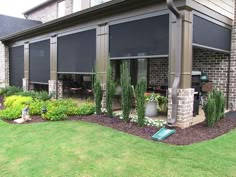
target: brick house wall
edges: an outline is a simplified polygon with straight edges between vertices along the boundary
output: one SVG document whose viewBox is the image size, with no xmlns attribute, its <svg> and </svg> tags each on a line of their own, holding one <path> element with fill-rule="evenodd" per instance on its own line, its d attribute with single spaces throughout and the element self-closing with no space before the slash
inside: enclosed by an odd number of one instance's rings
<svg viewBox="0 0 236 177">
<path fill-rule="evenodd" d="M 149 85 L 158 86 L 160 86 L 164 84 L 168 79 L 168 58 L 160 58 L 156 59 L 149 59 Z"/>
<path fill-rule="evenodd" d="M 213 86 L 218 89 L 222 91 L 226 97 L 227 90 L 228 78 L 228 64 L 230 56 L 229 54 L 226 54 L 218 52 L 205 49 L 194 48 L 193 51 L 193 71 L 201 71 L 209 76 L 209 80 L 213 82 Z"/>
</svg>

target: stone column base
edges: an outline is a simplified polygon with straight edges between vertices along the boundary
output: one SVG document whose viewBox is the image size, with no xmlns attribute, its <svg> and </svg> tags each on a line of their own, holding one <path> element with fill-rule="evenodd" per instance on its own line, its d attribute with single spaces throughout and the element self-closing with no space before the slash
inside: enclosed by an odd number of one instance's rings
<svg viewBox="0 0 236 177">
<path fill-rule="evenodd" d="M 175 126 L 177 126 L 184 129 L 185 128 L 190 127 L 193 123 L 193 112 L 194 94 L 194 89 L 190 88 L 186 89 L 178 89 L 177 92 L 177 118 Z M 172 104 L 171 93 L 172 89 L 170 88 L 169 87 L 168 94 L 168 119 L 171 119 L 172 113 Z"/>
<path fill-rule="evenodd" d="M 22 84 L 23 88 L 23 91 L 28 91 L 29 89 L 29 80 L 27 78 L 23 78 L 22 83 L 23 81 L 23 86 Z"/>
<path fill-rule="evenodd" d="M 63 81 L 59 80 L 57 82 L 57 98 L 63 98 Z"/>
<path fill-rule="evenodd" d="M 106 84 L 102 84 L 103 95 L 102 99 L 102 103 L 100 104 L 102 104 L 102 108 L 106 108 Z"/>
<path fill-rule="evenodd" d="M 55 80 L 49 80 L 48 83 L 48 89 L 49 95 L 53 95 L 52 98 L 56 99 L 57 97 L 57 81 Z"/>
</svg>

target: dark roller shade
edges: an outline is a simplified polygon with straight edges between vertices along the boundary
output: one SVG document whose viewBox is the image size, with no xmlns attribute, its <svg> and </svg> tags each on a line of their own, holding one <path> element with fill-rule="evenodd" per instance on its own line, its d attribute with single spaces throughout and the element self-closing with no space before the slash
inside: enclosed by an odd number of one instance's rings
<svg viewBox="0 0 236 177">
<path fill-rule="evenodd" d="M 42 41 L 30 44 L 30 82 L 34 82 L 47 83 L 50 78 L 50 40 L 46 40 Z"/>
<path fill-rule="evenodd" d="M 195 15 L 194 14 L 193 21 L 193 43 L 196 44 L 202 45 L 218 49 L 230 51 L 231 31 L 230 29 L 223 27 L 212 22 L 202 18 Z"/>
<path fill-rule="evenodd" d="M 137 56 L 141 54 L 146 56 L 157 55 L 168 55 L 169 45 L 169 15 L 164 15 L 138 20 L 133 21 L 110 26 L 109 35 L 110 33 L 110 58 L 117 57 Z"/>
<path fill-rule="evenodd" d="M 58 72 L 92 72 L 94 68 L 94 66 L 96 59 L 96 30 L 95 29 L 68 35 L 60 37 L 58 39 Z"/>
<path fill-rule="evenodd" d="M 10 47 L 9 51 L 10 57 L 9 63 L 10 79 L 10 84 L 11 86 L 15 86 L 22 87 L 22 80 L 24 76 L 24 46 L 19 46 L 17 47 Z"/>
</svg>

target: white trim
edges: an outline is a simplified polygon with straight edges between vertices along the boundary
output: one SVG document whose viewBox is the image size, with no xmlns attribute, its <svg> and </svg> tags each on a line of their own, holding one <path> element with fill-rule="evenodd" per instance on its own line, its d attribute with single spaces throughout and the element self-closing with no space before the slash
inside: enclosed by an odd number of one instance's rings
<svg viewBox="0 0 236 177">
<path fill-rule="evenodd" d="M 216 48 L 203 45 L 193 43 L 193 45 L 192 43 L 193 47 L 205 48 L 206 49 L 213 50 L 219 52 L 230 54 L 230 51 L 226 50 L 224 50 Z"/>
</svg>

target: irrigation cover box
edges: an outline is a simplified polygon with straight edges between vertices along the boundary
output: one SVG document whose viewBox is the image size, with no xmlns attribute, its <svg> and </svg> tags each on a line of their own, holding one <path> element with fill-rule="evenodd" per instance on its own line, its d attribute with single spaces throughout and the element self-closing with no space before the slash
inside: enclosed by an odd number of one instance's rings
<svg viewBox="0 0 236 177">
<path fill-rule="evenodd" d="M 163 140 L 169 136 L 175 133 L 176 131 L 176 130 L 164 128 L 165 127 L 162 128 L 152 136 L 152 139 L 155 140 L 159 141 Z"/>
</svg>

